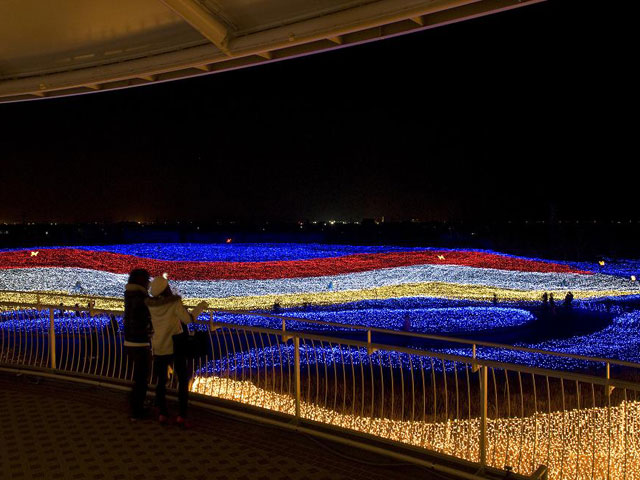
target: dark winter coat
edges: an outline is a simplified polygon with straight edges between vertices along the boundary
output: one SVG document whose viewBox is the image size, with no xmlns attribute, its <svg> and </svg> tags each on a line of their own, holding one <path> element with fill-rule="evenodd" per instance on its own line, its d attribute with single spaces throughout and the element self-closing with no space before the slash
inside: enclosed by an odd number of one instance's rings
<svg viewBox="0 0 640 480">
<path fill-rule="evenodd" d="M 127 284 L 125 288 L 124 303 L 125 310 L 124 319 L 125 346 L 143 346 L 149 344 L 149 337 L 151 330 L 151 316 L 145 301 L 149 296 L 146 289 L 140 285 L 132 284 Z"/>
</svg>

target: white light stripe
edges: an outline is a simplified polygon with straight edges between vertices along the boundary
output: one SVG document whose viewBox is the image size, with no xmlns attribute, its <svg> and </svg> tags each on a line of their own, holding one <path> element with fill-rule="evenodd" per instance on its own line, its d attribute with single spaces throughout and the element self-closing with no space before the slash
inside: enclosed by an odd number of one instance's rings
<svg viewBox="0 0 640 480">
<path fill-rule="evenodd" d="M 391 268 L 330 276 L 261 280 L 222 280 L 206 281 L 198 280 L 176 281 L 171 283 L 184 297 L 195 298 L 215 297 L 220 298 L 249 296 L 312 293 L 332 291 L 350 291 L 397 285 L 427 282 L 440 282 L 529 291 L 533 290 L 618 291 L 640 290 L 638 284 L 617 276 L 601 274 L 588 275 L 561 273 L 522 272 L 449 265 L 418 265 L 412 266 Z M 110 273 L 87 269 L 50 267 L 52 268 L 39 268 L 0 270 L 0 289 L 27 291 L 39 290 L 60 291 L 119 297 L 123 294 L 127 275 Z"/>
</svg>

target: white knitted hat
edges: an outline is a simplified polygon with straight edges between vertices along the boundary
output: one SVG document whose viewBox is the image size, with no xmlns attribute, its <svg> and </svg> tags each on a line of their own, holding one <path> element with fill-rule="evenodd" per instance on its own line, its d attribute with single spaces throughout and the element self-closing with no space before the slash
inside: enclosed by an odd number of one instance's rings
<svg viewBox="0 0 640 480">
<path fill-rule="evenodd" d="M 155 297 L 161 294 L 167 288 L 168 284 L 168 280 L 163 276 L 158 276 L 153 279 L 150 285 L 150 291 L 151 295 Z"/>
</svg>

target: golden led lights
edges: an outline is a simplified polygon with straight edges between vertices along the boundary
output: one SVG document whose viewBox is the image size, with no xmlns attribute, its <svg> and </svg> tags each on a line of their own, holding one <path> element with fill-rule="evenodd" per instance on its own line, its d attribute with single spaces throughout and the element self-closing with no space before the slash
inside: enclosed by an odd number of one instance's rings
<svg viewBox="0 0 640 480">
<path fill-rule="evenodd" d="M 517 473 L 531 475 L 540 464 L 549 467 L 549 479 L 587 479 L 640 480 L 640 401 L 627 401 L 610 408 L 593 407 L 548 413 L 539 412 L 533 416 L 487 419 L 487 459 L 489 465 L 501 469 L 509 465 Z M 354 430 L 431 450 L 475 462 L 479 462 L 480 418 L 436 422 L 400 420 L 362 416 L 335 411 L 329 408 L 302 401 L 300 406 L 301 418 Z M 296 414 L 293 396 L 260 388 L 251 382 L 215 376 L 195 378 L 192 385 L 193 392 L 252 405 L 292 415 Z"/>
</svg>

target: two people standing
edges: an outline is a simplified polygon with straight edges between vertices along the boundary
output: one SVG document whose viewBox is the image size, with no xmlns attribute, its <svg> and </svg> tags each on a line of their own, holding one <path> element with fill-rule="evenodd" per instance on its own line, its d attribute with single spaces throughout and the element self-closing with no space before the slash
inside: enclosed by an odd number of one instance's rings
<svg viewBox="0 0 640 480">
<path fill-rule="evenodd" d="M 125 313 L 124 317 L 125 345 L 130 364 L 134 370 L 134 383 L 130 396 L 131 420 L 145 418 L 144 403 L 147 390 L 149 367 L 149 335 L 151 335 L 151 348 L 157 380 L 155 405 L 159 412 L 158 420 L 162 423 L 168 423 L 169 417 L 166 401 L 166 384 L 168 376 L 168 369 L 172 362 L 175 374 L 178 378 L 179 415 L 175 421 L 182 426 L 189 426 L 187 419 L 188 395 L 190 376 L 188 361 L 188 333 L 187 324 L 193 322 L 207 306 L 206 302 L 202 302 L 189 312 L 183 304 L 181 297 L 173 293 L 166 278 L 159 276 L 151 280 L 149 272 L 143 269 L 133 269 L 125 290 Z"/>
</svg>

